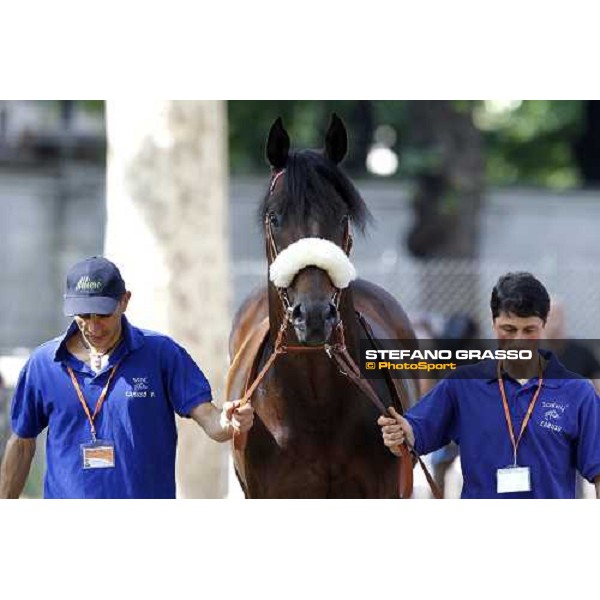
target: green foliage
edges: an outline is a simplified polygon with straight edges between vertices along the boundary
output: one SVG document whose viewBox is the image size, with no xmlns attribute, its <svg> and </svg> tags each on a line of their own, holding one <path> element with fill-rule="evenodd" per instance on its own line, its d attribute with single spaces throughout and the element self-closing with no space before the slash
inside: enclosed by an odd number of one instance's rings
<svg viewBox="0 0 600 600">
<path fill-rule="evenodd" d="M 494 185 L 531 185 L 555 188 L 573 187 L 581 184 L 572 146 L 583 125 L 583 101 L 500 101 L 494 102 L 461 100 L 453 102 L 453 108 L 458 111 L 471 114 L 484 139 L 487 183 Z M 329 101 L 232 101 L 228 103 L 231 172 L 236 173 L 264 173 L 268 169 L 264 156 L 266 137 L 270 126 L 277 116 L 281 115 L 296 147 L 321 147 L 323 133 L 327 125 L 331 112 L 337 112 L 348 124 L 351 137 L 353 109 L 356 101 Z M 380 125 L 390 125 L 396 133 L 396 140 L 392 148 L 400 157 L 400 166 L 395 178 L 405 179 L 431 168 L 441 158 L 434 149 L 423 149 L 412 147 L 406 135 L 408 128 L 407 101 L 372 101 L 375 128 Z"/>
<path fill-rule="evenodd" d="M 486 171 L 488 182 L 492 184 L 507 185 L 511 184 L 544 186 L 554 188 L 572 187 L 581 183 L 572 149 L 572 145 L 582 127 L 583 105 L 582 101 L 524 101 L 520 106 L 483 132 L 486 144 Z"/>
<path fill-rule="evenodd" d="M 105 107 L 105 100 L 81 100 L 77 101 L 83 108 L 83 109 L 93 113 L 104 113 Z"/>
<path fill-rule="evenodd" d="M 322 136 L 332 112 L 337 112 L 342 118 L 346 118 L 348 112 L 352 107 L 353 101 L 228 101 L 228 108 L 230 169 L 236 174 L 269 172 L 265 156 L 266 141 L 269 129 L 277 117 L 281 117 L 291 138 L 293 147 L 300 148 L 320 148 L 323 144 Z"/>
</svg>

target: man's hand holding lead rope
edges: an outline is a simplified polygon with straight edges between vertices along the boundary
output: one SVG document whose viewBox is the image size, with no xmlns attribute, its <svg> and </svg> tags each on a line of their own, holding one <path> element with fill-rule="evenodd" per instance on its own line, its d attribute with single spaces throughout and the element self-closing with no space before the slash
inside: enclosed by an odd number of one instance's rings
<svg viewBox="0 0 600 600">
<path fill-rule="evenodd" d="M 253 424 L 254 416 L 254 410 L 250 402 L 243 404 L 241 400 L 227 401 L 223 405 L 220 418 L 220 423 L 223 428 L 230 428 L 234 434 L 244 433 L 250 430 Z"/>
<path fill-rule="evenodd" d="M 380 416 L 377 423 L 381 427 L 383 439 L 385 446 L 389 448 L 391 452 L 397 456 L 400 456 L 400 446 L 406 442 L 411 449 L 414 446 L 415 440 L 414 434 L 411 426 L 407 420 L 403 417 L 392 407 L 389 408 L 391 417 Z"/>
</svg>

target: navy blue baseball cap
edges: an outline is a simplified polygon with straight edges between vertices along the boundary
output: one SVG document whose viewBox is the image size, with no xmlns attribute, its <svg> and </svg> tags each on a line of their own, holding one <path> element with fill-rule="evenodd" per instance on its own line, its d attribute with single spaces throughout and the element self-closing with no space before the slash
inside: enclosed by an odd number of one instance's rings
<svg viewBox="0 0 600 600">
<path fill-rule="evenodd" d="M 64 297 L 64 315 L 69 316 L 84 314 L 92 314 L 107 315 L 111 314 L 116 310 L 119 300 L 126 291 L 125 284 L 117 267 L 110 261 L 102 257 L 91 257 L 75 264 L 69 271 L 67 275 L 66 290 Z"/>
</svg>

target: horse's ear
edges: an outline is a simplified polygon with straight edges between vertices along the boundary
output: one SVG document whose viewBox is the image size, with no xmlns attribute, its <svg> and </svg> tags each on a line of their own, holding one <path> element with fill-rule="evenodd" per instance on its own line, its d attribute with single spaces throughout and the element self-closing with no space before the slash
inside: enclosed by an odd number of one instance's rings
<svg viewBox="0 0 600 600">
<path fill-rule="evenodd" d="M 290 146 L 290 139 L 288 134 L 283 126 L 281 117 L 278 117 L 271 127 L 268 137 L 266 152 L 268 163 L 274 168 L 278 170 L 282 169 L 286 166 L 288 158 Z"/>
<path fill-rule="evenodd" d="M 325 156 L 327 157 L 336 164 L 339 164 L 344 158 L 348 149 L 348 138 L 346 128 L 342 120 L 338 117 L 336 113 L 333 112 L 330 123 L 325 139 Z"/>
</svg>

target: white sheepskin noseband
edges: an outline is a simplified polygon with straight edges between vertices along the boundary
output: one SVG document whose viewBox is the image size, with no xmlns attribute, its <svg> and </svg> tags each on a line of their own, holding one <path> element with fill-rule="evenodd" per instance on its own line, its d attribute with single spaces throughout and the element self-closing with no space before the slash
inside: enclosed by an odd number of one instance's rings
<svg viewBox="0 0 600 600">
<path fill-rule="evenodd" d="M 316 266 L 326 271 L 331 279 L 335 287 L 341 289 L 348 287 L 349 283 L 357 278 L 355 268 L 343 250 L 336 244 L 328 240 L 320 238 L 303 238 L 291 244 L 280 252 L 270 267 L 270 279 L 276 287 L 285 288 L 289 286 L 297 273 L 308 266 Z"/>
</svg>

